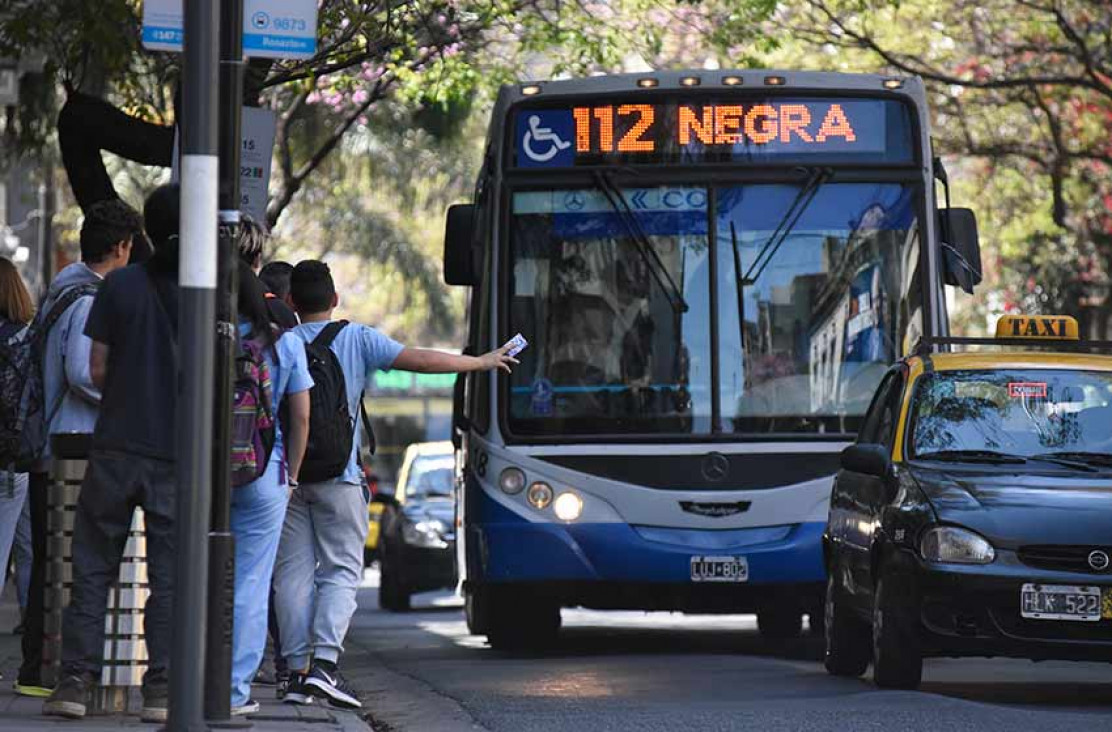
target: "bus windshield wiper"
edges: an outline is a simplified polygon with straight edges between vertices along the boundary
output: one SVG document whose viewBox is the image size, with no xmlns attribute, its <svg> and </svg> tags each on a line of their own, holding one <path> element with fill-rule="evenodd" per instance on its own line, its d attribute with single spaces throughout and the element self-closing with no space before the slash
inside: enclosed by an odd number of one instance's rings
<svg viewBox="0 0 1112 732">
<path fill-rule="evenodd" d="M 975 462 L 999 464 L 1021 464 L 1027 462 L 1027 457 L 992 450 L 974 449 L 952 449 L 916 454 L 915 460 L 926 460 L 952 462 Z"/>
<path fill-rule="evenodd" d="M 761 276 L 815 197 L 819 190 L 834 172 L 829 168 L 803 168 L 809 175 L 765 244 L 744 276 L 737 270 L 740 279 L 739 286 L 743 288 L 754 284 Z M 737 246 L 735 237 L 735 262 L 740 259 L 736 252 Z"/>
<path fill-rule="evenodd" d="M 1112 454 L 1095 452 L 1077 451 L 1055 451 L 1055 452 L 1040 454 L 1032 456 L 1033 459 L 1047 460 L 1076 465 L 1080 464 L 1089 467 L 1112 467 Z"/>
<path fill-rule="evenodd" d="M 595 175 L 597 186 L 624 227 L 650 271 L 665 294 L 676 313 L 685 313 L 690 309 L 679 288 L 646 235 L 624 196 L 605 171 L 596 171 Z"/>
</svg>

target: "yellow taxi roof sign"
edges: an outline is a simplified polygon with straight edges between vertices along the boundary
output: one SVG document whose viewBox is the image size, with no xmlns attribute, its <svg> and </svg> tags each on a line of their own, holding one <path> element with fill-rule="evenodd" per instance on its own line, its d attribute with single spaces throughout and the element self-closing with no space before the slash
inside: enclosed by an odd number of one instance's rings
<svg viewBox="0 0 1112 732">
<path fill-rule="evenodd" d="M 1005 315 L 998 320 L 996 332 L 996 338 L 1043 340 L 1079 340 L 1079 327 L 1077 321 L 1072 317 L 1063 315 L 1027 316 Z"/>
</svg>

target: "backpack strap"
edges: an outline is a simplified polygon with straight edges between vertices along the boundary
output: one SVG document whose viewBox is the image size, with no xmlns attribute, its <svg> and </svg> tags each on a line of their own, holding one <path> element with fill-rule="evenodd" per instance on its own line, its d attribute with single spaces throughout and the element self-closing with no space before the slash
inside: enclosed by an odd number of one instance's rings
<svg viewBox="0 0 1112 732">
<path fill-rule="evenodd" d="M 365 392 L 361 392 L 359 402 L 359 406 L 362 423 L 368 438 L 369 448 L 370 455 L 374 455 L 377 447 L 375 435 L 366 409 L 364 400 Z"/>
<path fill-rule="evenodd" d="M 316 347 L 329 348 L 336 337 L 350 322 L 345 320 L 330 322 L 309 345 Z"/>
<path fill-rule="evenodd" d="M 80 298 L 95 295 L 99 289 L 100 281 L 85 283 L 71 286 L 62 291 L 39 325 L 37 330 L 43 338 L 71 306 Z"/>
</svg>

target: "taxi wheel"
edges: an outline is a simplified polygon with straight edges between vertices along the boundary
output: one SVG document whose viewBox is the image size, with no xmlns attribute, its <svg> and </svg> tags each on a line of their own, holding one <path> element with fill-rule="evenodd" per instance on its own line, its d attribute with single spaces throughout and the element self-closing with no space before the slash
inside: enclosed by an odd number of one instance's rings
<svg viewBox="0 0 1112 732">
<path fill-rule="evenodd" d="M 824 610 L 825 641 L 824 654 L 824 666 L 831 675 L 853 677 L 861 676 L 867 669 L 871 650 L 868 624 L 852 612 L 842 600 L 837 580 L 837 574 L 832 567 L 828 576 Z"/>
<path fill-rule="evenodd" d="M 393 562 L 388 557 L 385 544 L 381 546 L 380 571 L 379 605 L 381 609 L 393 612 L 404 612 L 410 609 L 411 595 L 405 587 Z"/>
<path fill-rule="evenodd" d="M 757 617 L 759 631 L 764 638 L 779 640 L 798 638 L 802 632 L 802 613 L 789 607 L 759 611 Z"/>
<path fill-rule="evenodd" d="M 488 595 L 489 622 L 486 632 L 488 641 L 493 649 L 508 651 L 531 651 L 542 650 L 555 644 L 561 623 L 560 608 L 556 603 L 506 588 L 492 588 Z"/>
<path fill-rule="evenodd" d="M 920 687 L 922 672 L 922 657 L 917 594 L 910 577 L 889 571 L 882 574 L 875 593 L 872 630 L 874 679 L 875 684 L 882 688 L 911 690 Z"/>
</svg>

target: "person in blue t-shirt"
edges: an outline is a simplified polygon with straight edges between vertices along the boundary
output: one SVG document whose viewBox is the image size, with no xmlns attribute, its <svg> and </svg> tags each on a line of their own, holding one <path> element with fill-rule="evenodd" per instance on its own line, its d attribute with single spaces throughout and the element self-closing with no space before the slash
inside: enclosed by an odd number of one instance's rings
<svg viewBox="0 0 1112 732">
<path fill-rule="evenodd" d="M 506 346 L 481 356 L 455 355 L 432 350 L 408 348 L 372 328 L 351 323 L 337 332 L 329 347 L 343 371 L 348 411 L 356 426 L 346 465 L 338 476 L 323 482 L 295 484 L 282 531 L 274 577 L 282 649 L 292 674 L 284 700 L 289 703 L 306 703 L 318 695 L 341 708 L 360 708 L 359 699 L 337 669 L 346 632 L 357 605 L 356 595 L 362 576 L 364 543 L 366 539 L 368 498 L 358 460 L 360 402 L 365 388 L 375 370 L 401 370 L 428 373 L 449 373 L 500 370 L 508 372 L 517 361 L 508 355 Z M 339 301 L 328 265 L 318 261 L 302 261 L 291 274 L 291 300 L 303 323 L 290 332 L 309 344 L 328 327 Z M 310 443 L 315 439 L 311 428 Z"/>
<path fill-rule="evenodd" d="M 233 716 L 258 712 L 259 704 L 251 698 L 251 683 L 265 651 L 267 633 L 271 578 L 289 497 L 289 483 L 296 484 L 307 442 L 310 406 L 309 391 L 313 385 L 302 340 L 289 331 L 279 338 L 271 324 L 263 287 L 246 263 L 239 263 L 239 293 L 240 337 L 262 342 L 271 382 L 271 410 L 275 423 L 275 442 L 265 473 L 250 483 L 232 490 L 231 529 L 235 539 L 235 587 L 232 658 L 231 706 Z M 278 411 L 284 401 L 288 406 L 288 417 L 282 422 L 278 420 Z"/>
</svg>

